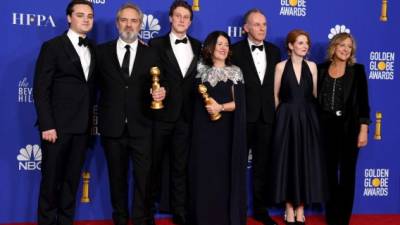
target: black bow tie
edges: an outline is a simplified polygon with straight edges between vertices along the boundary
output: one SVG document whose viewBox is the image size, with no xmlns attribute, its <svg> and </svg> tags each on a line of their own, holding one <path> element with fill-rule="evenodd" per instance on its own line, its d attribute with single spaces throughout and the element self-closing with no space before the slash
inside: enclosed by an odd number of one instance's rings
<svg viewBox="0 0 400 225">
<path fill-rule="evenodd" d="M 85 38 L 79 37 L 79 40 L 78 45 L 80 46 L 84 45 L 83 46 L 87 47 L 89 44 L 89 42 L 87 38 Z"/>
<path fill-rule="evenodd" d="M 181 39 L 177 39 L 175 40 L 175 44 L 183 43 L 186 44 L 188 40 L 186 37 L 184 38 L 180 40 Z"/>
<path fill-rule="evenodd" d="M 255 45 L 251 45 L 252 52 L 253 51 L 256 49 L 260 49 L 258 50 L 263 51 L 263 47 L 265 46 L 261 45 L 257 46 Z"/>
</svg>

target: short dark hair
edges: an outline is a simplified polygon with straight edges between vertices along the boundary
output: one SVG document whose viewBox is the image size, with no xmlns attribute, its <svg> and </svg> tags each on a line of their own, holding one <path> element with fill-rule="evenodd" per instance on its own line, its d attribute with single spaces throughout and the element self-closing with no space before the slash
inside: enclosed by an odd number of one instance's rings
<svg viewBox="0 0 400 225">
<path fill-rule="evenodd" d="M 248 10 L 244 15 L 244 21 L 243 21 L 245 25 L 247 23 L 249 18 L 251 14 L 255 13 L 259 13 L 263 15 L 265 17 L 266 17 L 264 13 L 259 9 L 255 8 Z"/>
<path fill-rule="evenodd" d="M 231 42 L 229 37 L 227 33 L 223 31 L 214 31 L 207 36 L 204 42 L 202 50 L 202 56 L 203 62 L 205 65 L 212 66 L 214 64 L 212 59 L 215 49 L 217 42 L 218 37 L 222 36 L 226 38 L 228 40 L 229 48 L 228 56 L 226 60 L 225 59 L 225 64 L 229 66 L 232 65 L 231 59 L 232 53 L 231 46 Z"/>
<path fill-rule="evenodd" d="M 72 0 L 68 5 L 66 9 L 66 15 L 70 15 L 70 17 L 73 11 L 73 8 L 74 6 L 80 4 L 87 5 L 93 10 L 91 11 L 95 10 L 93 8 L 93 4 L 90 2 L 86 0 Z"/>
<path fill-rule="evenodd" d="M 172 17 L 174 10 L 179 7 L 182 7 L 186 9 L 190 12 L 190 19 L 192 22 L 193 18 L 193 11 L 191 5 L 186 2 L 188 1 L 179 0 L 175 0 L 170 7 L 169 13 L 169 17 L 170 16 Z"/>
</svg>

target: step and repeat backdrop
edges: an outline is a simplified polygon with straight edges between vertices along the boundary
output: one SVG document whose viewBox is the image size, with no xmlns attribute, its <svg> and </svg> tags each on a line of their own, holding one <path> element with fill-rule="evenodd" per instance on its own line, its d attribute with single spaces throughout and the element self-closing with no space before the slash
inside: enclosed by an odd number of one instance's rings
<svg viewBox="0 0 400 225">
<path fill-rule="evenodd" d="M 246 37 L 242 34 L 243 13 L 252 8 L 260 8 L 267 15 L 268 25 L 267 39 L 281 47 L 282 54 L 286 55 L 283 46 L 286 33 L 295 28 L 300 28 L 309 32 L 312 40 L 310 59 L 320 63 L 324 60 L 328 41 L 335 34 L 341 32 L 350 32 L 356 38 L 358 46 L 357 53 L 358 62 L 365 65 L 369 85 L 372 122 L 369 133 L 369 145 L 360 151 L 357 173 L 356 198 L 353 213 L 364 214 L 400 214 L 400 149 L 399 145 L 400 123 L 400 82 L 399 78 L 400 66 L 399 56 L 400 52 L 400 2 L 391 0 L 346 0 L 324 1 L 297 0 L 190 0 L 190 4 L 195 5 L 194 18 L 190 31 L 191 35 L 202 41 L 210 31 L 219 30 L 226 31 L 234 42 Z M 39 144 L 39 133 L 34 125 L 36 118 L 33 101 L 32 88 L 35 63 L 41 43 L 67 30 L 65 11 L 68 0 L 3 0 L 0 5 L 1 48 L 0 55 L 0 207 L 0 223 L 23 222 L 32 222 L 36 220 L 36 213 L 41 164 L 41 150 Z M 80 189 L 76 216 L 78 220 L 99 220 L 111 218 L 111 211 L 106 164 L 101 147 L 97 144 L 93 149 L 89 150 Z M 145 15 L 140 36 L 143 41 L 169 32 L 168 9 L 173 0 L 138 0 L 133 2 L 140 6 Z M 95 26 L 90 35 L 98 44 L 116 38 L 115 17 L 116 11 L 126 1 L 122 0 L 92 0 L 95 10 Z M 249 156 L 249 169 L 251 169 L 251 156 Z"/>
</svg>

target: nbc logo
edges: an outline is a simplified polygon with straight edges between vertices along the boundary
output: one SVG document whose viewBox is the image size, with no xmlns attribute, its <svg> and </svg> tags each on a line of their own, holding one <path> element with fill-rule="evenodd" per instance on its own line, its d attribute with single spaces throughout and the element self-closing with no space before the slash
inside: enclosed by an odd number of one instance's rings
<svg viewBox="0 0 400 225">
<path fill-rule="evenodd" d="M 393 80 L 394 78 L 394 72 L 395 65 L 394 67 L 395 59 L 395 52 L 391 51 L 371 51 L 369 55 L 370 60 L 369 67 L 370 72 L 369 73 L 369 79 L 378 80 Z"/>
<path fill-rule="evenodd" d="M 27 77 L 24 77 L 23 79 L 19 81 L 18 86 L 18 97 L 17 101 L 20 103 L 33 103 L 33 89 L 30 85 Z"/>
<path fill-rule="evenodd" d="M 388 196 L 389 194 L 389 169 L 379 168 L 371 168 L 369 169 L 365 169 L 364 172 L 364 189 L 363 196 L 367 197 L 378 196 Z"/>
<path fill-rule="evenodd" d="M 280 0 L 281 4 L 281 7 L 279 15 L 284 16 L 291 16 L 304 17 L 307 15 L 307 11 L 306 0 Z"/>
<path fill-rule="evenodd" d="M 336 26 L 330 29 L 330 33 L 328 34 L 328 38 L 331 39 L 337 34 L 342 33 L 350 33 L 350 29 L 349 29 L 344 25 L 336 25 Z"/>
<path fill-rule="evenodd" d="M 158 34 L 161 29 L 161 27 L 159 24 L 159 20 L 152 15 L 150 14 L 147 15 L 145 14 L 144 13 L 142 26 L 141 28 L 141 32 L 139 33 L 139 37 L 142 39 L 148 40 L 154 37 Z"/>
<path fill-rule="evenodd" d="M 42 153 L 39 145 L 31 145 L 29 144 L 24 147 L 26 148 L 21 148 L 17 157 L 19 170 L 30 170 L 28 171 L 36 170 L 40 170 L 41 168 Z"/>
</svg>

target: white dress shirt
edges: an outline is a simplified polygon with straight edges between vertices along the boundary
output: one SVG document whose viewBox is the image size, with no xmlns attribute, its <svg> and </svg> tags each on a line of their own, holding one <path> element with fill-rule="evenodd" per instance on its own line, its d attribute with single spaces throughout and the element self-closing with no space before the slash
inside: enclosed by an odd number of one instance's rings
<svg viewBox="0 0 400 225">
<path fill-rule="evenodd" d="M 91 55 L 90 51 L 88 47 L 83 45 L 80 46 L 78 45 L 79 41 L 79 34 L 74 31 L 70 29 L 69 29 L 67 33 L 68 38 L 69 38 L 73 45 L 80 59 L 81 64 L 84 74 L 86 80 L 88 80 L 89 71 L 90 67 L 91 59 Z"/>
<path fill-rule="evenodd" d="M 260 49 L 254 49 L 256 50 L 252 51 L 251 46 L 254 45 L 258 46 L 264 44 L 262 41 L 262 44 L 256 44 L 249 39 L 248 39 L 250 51 L 251 51 L 254 64 L 256 68 L 261 84 L 263 83 L 264 78 L 267 66 L 266 52 L 265 45 L 264 46 L 262 51 L 258 50 Z"/>
<path fill-rule="evenodd" d="M 169 34 L 171 45 L 175 56 L 179 65 L 183 78 L 184 77 L 191 63 L 194 56 L 190 42 L 189 38 L 187 36 L 183 37 L 183 38 L 179 38 L 172 32 Z M 175 44 L 176 39 L 181 39 L 186 38 L 188 39 L 186 44 L 184 43 Z"/>
<path fill-rule="evenodd" d="M 119 38 L 117 42 L 116 48 L 119 65 L 122 67 L 123 60 L 126 52 L 126 50 L 125 46 L 128 45 L 130 46 L 130 52 L 129 71 L 129 76 L 131 75 L 135 58 L 137 50 L 138 43 L 138 39 L 137 39 L 132 43 L 127 43 L 120 38 Z"/>
</svg>

